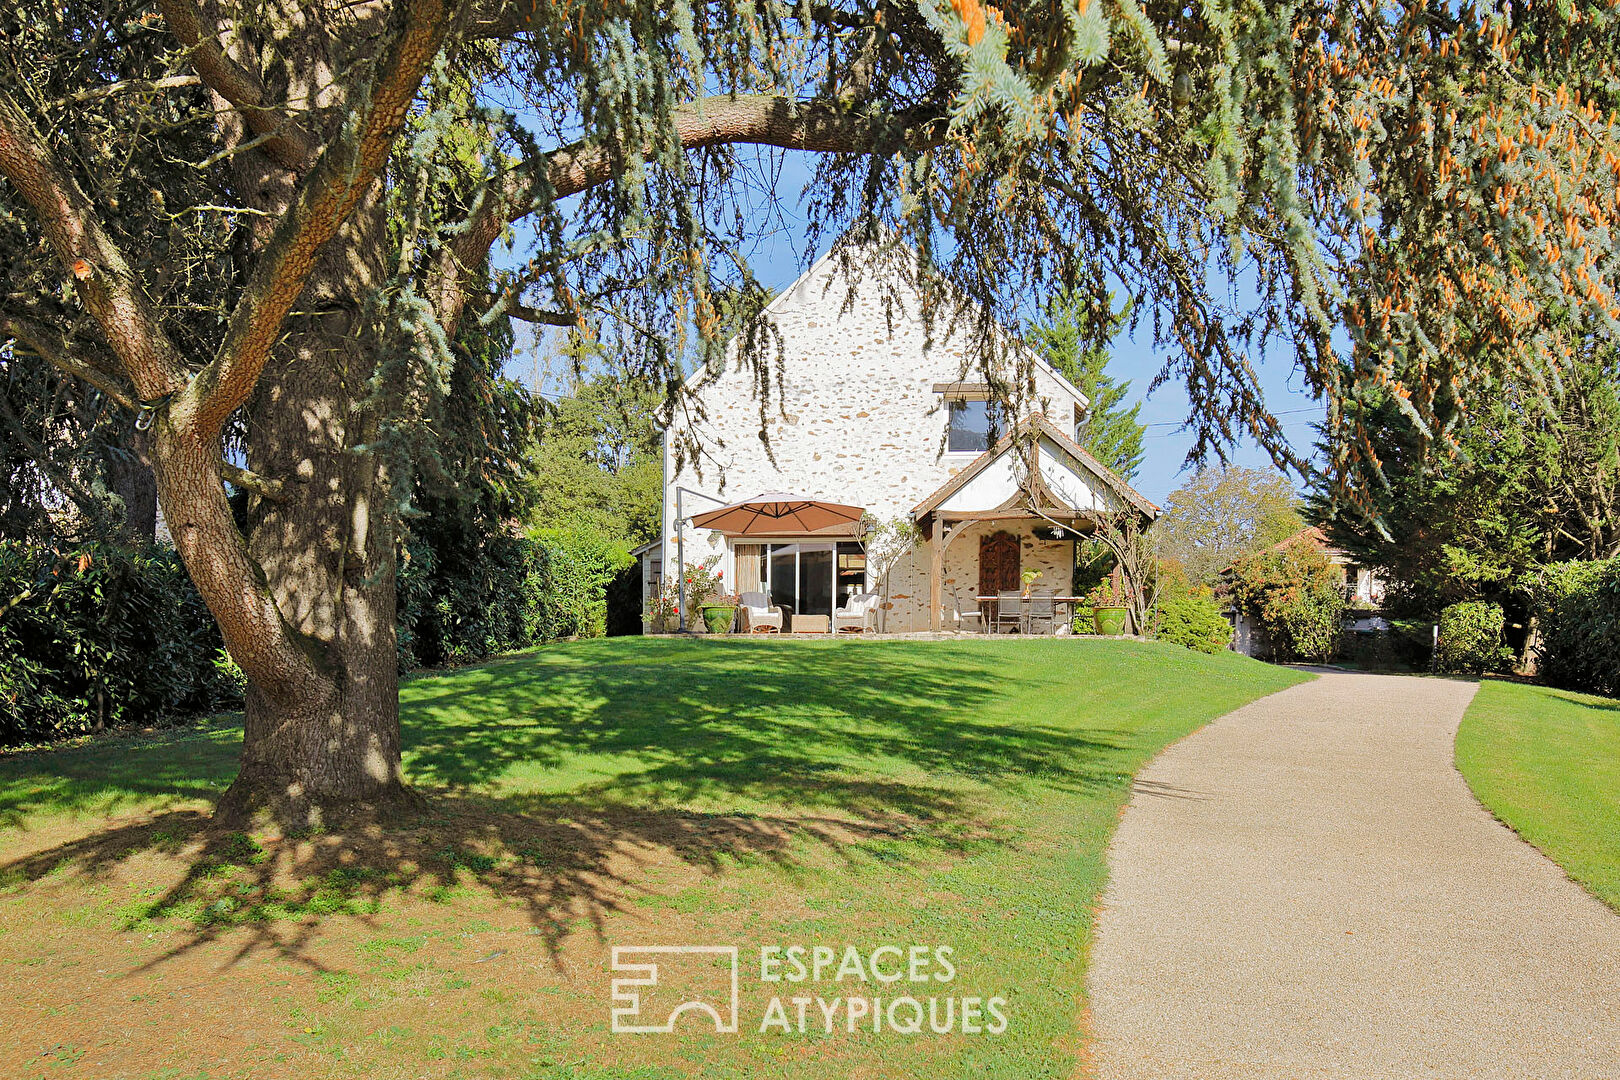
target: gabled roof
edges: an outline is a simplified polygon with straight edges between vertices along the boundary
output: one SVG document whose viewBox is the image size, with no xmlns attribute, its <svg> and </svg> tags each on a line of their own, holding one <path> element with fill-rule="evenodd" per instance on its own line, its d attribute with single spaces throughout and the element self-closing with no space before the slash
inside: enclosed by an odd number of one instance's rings
<svg viewBox="0 0 1620 1080">
<path fill-rule="evenodd" d="M 1023 419 L 1013 431 L 1004 436 L 913 509 L 913 518 L 919 518 L 936 509 L 1002 457 L 1011 449 L 1020 436 L 1031 431 L 1051 441 L 1085 470 L 1093 475 L 1113 494 L 1151 520 L 1159 515 L 1159 507 L 1148 500 L 1064 433 L 1043 414 L 1037 413 Z"/>
</svg>

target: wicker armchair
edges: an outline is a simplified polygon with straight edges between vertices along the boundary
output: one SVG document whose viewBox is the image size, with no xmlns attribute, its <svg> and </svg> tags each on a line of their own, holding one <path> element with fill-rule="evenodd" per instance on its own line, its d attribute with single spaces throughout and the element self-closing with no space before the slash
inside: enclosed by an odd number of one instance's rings
<svg viewBox="0 0 1620 1080">
<path fill-rule="evenodd" d="M 861 633 L 869 629 L 869 621 L 875 613 L 881 597 L 877 592 L 862 592 L 850 596 L 843 607 L 836 610 L 833 621 L 835 633 Z"/>
<path fill-rule="evenodd" d="M 771 606 L 767 596 L 764 592 L 753 591 L 739 594 L 739 614 L 742 632 L 746 634 L 757 634 L 780 633 L 783 628 L 783 613 L 781 607 Z"/>
</svg>

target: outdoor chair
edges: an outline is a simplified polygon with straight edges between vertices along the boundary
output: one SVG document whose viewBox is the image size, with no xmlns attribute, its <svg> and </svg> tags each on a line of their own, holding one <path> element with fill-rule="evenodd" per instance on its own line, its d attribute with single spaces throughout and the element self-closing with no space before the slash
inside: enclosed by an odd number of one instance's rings
<svg viewBox="0 0 1620 1080">
<path fill-rule="evenodd" d="M 1022 629 L 1023 623 L 1022 604 L 1023 598 L 1019 590 L 999 591 L 994 620 L 996 632 L 1002 632 L 1002 627 L 1010 627 L 1014 629 Z"/>
<path fill-rule="evenodd" d="M 875 613 L 880 596 L 877 592 L 862 592 L 850 596 L 843 607 L 838 608 L 834 614 L 833 625 L 835 633 L 860 633 L 867 630 L 870 617 Z"/>
<path fill-rule="evenodd" d="M 739 611 L 742 629 L 745 634 L 765 633 L 781 633 L 784 623 L 784 616 L 781 608 L 771 606 L 767 596 L 764 592 L 753 591 L 739 594 Z"/>
<path fill-rule="evenodd" d="M 981 630 L 985 629 L 984 612 L 979 605 L 971 608 L 963 608 L 958 598 L 955 603 L 955 610 L 956 624 L 959 630 L 966 631 L 973 627 Z"/>
<path fill-rule="evenodd" d="M 1031 593 L 1027 601 L 1028 605 L 1025 615 L 1024 632 L 1032 634 L 1054 632 L 1056 628 L 1056 606 L 1053 592 Z"/>
</svg>

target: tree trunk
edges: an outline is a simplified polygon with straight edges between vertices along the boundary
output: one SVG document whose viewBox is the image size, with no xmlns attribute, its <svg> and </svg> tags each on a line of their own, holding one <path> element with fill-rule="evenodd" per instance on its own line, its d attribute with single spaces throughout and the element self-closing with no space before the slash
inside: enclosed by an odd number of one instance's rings
<svg viewBox="0 0 1620 1080">
<path fill-rule="evenodd" d="M 395 615 L 395 521 L 385 468 L 364 446 L 374 440 L 376 404 L 366 398 L 378 361 L 379 332 L 359 314 L 385 276 L 386 217 L 374 190 L 355 210 L 319 258 L 246 410 L 248 469 L 284 481 L 284 499 L 249 499 L 247 549 L 282 617 L 312 660 L 315 677 L 295 695 L 252 679 L 247 692 L 242 769 L 217 809 L 221 821 L 238 822 L 263 814 L 290 826 L 331 822 L 335 817 L 384 812 L 412 802 L 402 776 Z M 342 118 L 349 89 L 332 76 L 353 58 L 329 55 L 335 41 L 312 10 L 293 4 L 281 7 L 274 63 L 243 50 L 237 55 L 251 69 L 282 73 L 267 88 L 279 100 L 318 103 L 319 115 Z M 235 178 L 248 205 L 266 211 L 249 245 L 255 255 L 298 194 L 299 175 L 262 154 L 236 155 Z M 251 137 L 237 114 L 225 113 L 226 142 L 235 146 Z M 365 17 L 380 22 L 381 9 L 372 5 Z M 247 51 L 252 46 L 239 38 L 233 47 Z"/>
<path fill-rule="evenodd" d="M 157 502 L 157 487 L 148 451 L 148 440 L 141 431 L 133 431 L 124 449 L 124 454 L 107 454 L 108 484 L 124 504 L 124 516 L 119 533 L 127 543 L 139 546 L 152 546 L 156 540 Z"/>
</svg>

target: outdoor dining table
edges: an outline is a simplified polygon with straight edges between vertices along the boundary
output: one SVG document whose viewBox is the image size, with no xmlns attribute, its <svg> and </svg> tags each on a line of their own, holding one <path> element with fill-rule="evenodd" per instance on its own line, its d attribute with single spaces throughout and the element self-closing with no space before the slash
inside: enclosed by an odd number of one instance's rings
<svg viewBox="0 0 1620 1080">
<path fill-rule="evenodd" d="M 1048 598 L 1054 602 L 1054 616 L 1060 608 L 1068 608 L 1068 616 L 1065 620 L 1054 617 L 1054 634 L 1056 627 L 1072 624 L 1075 605 L 1085 602 L 1086 597 L 1054 595 Z M 977 595 L 976 600 L 981 604 L 989 603 L 992 607 L 987 615 L 982 615 L 983 632 L 988 635 L 991 631 L 991 625 L 995 620 L 998 606 L 1002 598 L 998 595 Z M 1022 596 L 1020 600 L 1021 612 L 1027 612 L 1031 596 Z"/>
</svg>

